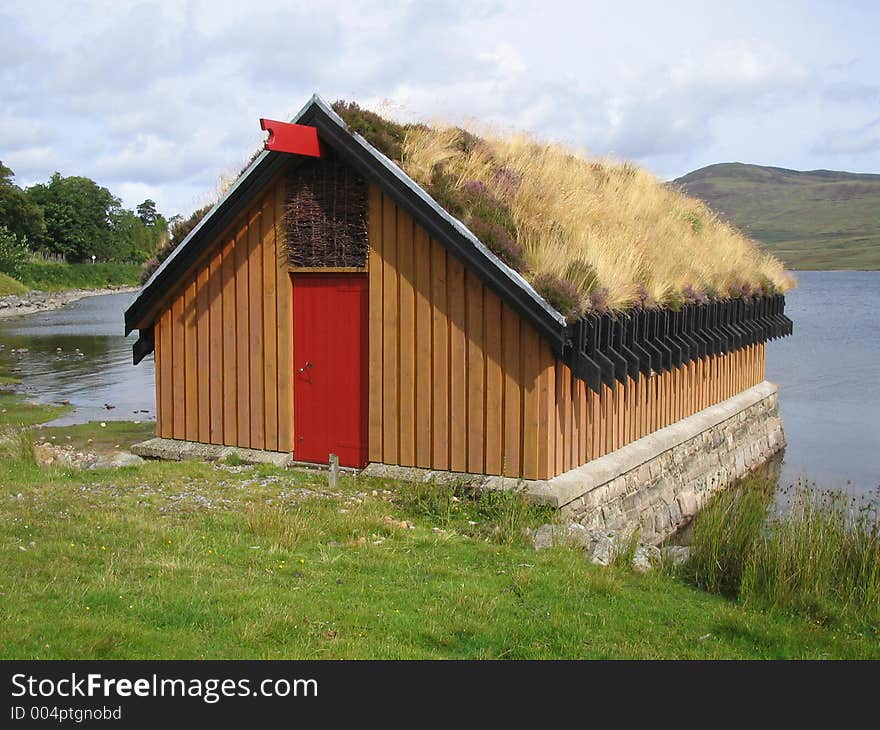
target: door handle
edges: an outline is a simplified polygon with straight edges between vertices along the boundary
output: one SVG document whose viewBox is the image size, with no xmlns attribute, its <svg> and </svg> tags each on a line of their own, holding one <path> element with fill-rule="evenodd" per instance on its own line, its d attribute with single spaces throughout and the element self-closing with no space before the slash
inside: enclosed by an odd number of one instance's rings
<svg viewBox="0 0 880 730">
<path fill-rule="evenodd" d="M 304 375 L 307 369 L 312 369 L 314 364 L 307 360 L 305 364 L 303 367 L 300 367 L 297 372 Z"/>
</svg>

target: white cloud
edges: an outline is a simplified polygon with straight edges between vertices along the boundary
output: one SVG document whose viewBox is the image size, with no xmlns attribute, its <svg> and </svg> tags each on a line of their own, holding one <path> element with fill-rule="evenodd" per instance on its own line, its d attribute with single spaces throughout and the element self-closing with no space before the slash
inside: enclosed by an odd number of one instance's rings
<svg viewBox="0 0 880 730">
<path fill-rule="evenodd" d="M 869 153 L 880 152 L 880 117 L 864 125 L 828 130 L 819 137 L 814 146 L 814 151 L 823 154 L 844 157 L 851 157 L 855 163 Z"/>
<path fill-rule="evenodd" d="M 16 176 L 16 183 L 21 186 L 25 186 L 38 182 L 45 181 L 53 172 L 64 168 L 64 161 L 52 147 L 44 146 L 32 146 L 12 151 L 3 160 L 7 167 L 11 168 Z"/>
<path fill-rule="evenodd" d="M 183 3 L 163 0 L 130 6 L 90 0 L 68 5 L 36 0 L 0 12 L 0 157 L 35 181 L 55 171 L 93 176 L 132 206 L 150 196 L 169 214 L 200 205 L 221 174 L 237 170 L 261 139 L 256 120 L 261 116 L 284 118 L 294 113 L 313 91 L 375 104 L 390 98 L 400 118 L 443 118 L 460 122 L 474 117 L 504 128 L 520 128 L 600 153 L 637 158 L 660 173 L 681 174 L 692 166 L 733 159 L 821 168 L 823 158 L 844 155 L 839 140 L 819 144 L 823 129 L 844 129 L 876 107 L 880 57 L 871 39 L 872 17 L 846 23 L 838 12 L 831 23 L 822 8 L 802 9 L 795 18 L 783 8 L 752 0 L 728 7 L 682 0 L 674 8 L 649 4 L 454 1 L 289 2 L 255 7 L 220 0 Z M 850 154 L 864 153 L 859 166 L 880 169 L 880 156 L 868 131 L 862 144 L 850 143 Z"/>
<path fill-rule="evenodd" d="M 52 129 L 48 124 L 42 121 L 13 115 L 0 116 L 0 149 L 7 150 L 15 150 L 40 144 L 51 142 L 54 136 Z"/>
</svg>

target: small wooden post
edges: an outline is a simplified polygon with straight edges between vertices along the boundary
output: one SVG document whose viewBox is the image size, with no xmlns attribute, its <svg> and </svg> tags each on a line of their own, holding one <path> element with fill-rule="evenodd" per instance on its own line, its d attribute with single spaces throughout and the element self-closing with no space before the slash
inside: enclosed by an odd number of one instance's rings
<svg viewBox="0 0 880 730">
<path fill-rule="evenodd" d="M 329 456 L 329 471 L 328 484 L 330 489 L 336 489 L 338 485 L 339 471 L 339 460 L 337 455 L 331 453 Z"/>
</svg>

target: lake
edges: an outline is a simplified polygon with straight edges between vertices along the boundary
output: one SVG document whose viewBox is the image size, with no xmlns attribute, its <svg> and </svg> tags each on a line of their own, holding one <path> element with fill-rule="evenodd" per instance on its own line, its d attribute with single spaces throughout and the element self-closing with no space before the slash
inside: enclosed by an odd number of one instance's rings
<svg viewBox="0 0 880 730">
<path fill-rule="evenodd" d="M 798 272 L 799 287 L 786 295 L 786 313 L 794 322 L 794 336 L 768 343 L 766 378 L 780 385 L 780 405 L 788 443 L 783 464 L 781 482 L 786 485 L 804 477 L 825 487 L 845 487 L 848 480 L 853 491 L 864 492 L 876 489 L 880 483 L 880 272 Z"/>
<path fill-rule="evenodd" d="M 824 487 L 847 487 L 858 492 L 873 491 L 880 485 L 880 281 L 880 272 L 799 272 L 800 287 L 787 295 L 787 312 L 795 323 L 794 336 L 767 344 L 767 378 L 780 384 L 780 402 L 788 443 L 782 467 L 782 484 L 790 484 L 803 477 Z M 45 402 L 71 401 L 76 410 L 56 421 L 59 425 L 98 419 L 144 420 L 155 419 L 154 374 L 152 355 L 135 368 L 131 363 L 131 346 L 135 337 L 122 338 L 123 313 L 135 294 L 129 293 L 86 298 L 58 310 L 0 321 L 0 359 L 23 382 L 24 391 Z M 10 349 L 28 348 L 24 355 L 11 355 Z"/>
<path fill-rule="evenodd" d="M 123 313 L 136 294 L 130 292 L 90 297 L 76 301 L 60 309 L 0 320 L 0 359 L 7 370 L 22 381 L 22 392 L 42 402 L 70 402 L 75 410 L 54 421 L 52 425 L 65 425 L 93 420 L 155 420 L 154 371 L 152 355 L 136 367 L 132 366 L 132 345 L 136 336 L 123 337 Z M 26 348 L 28 353 L 12 355 L 10 350 Z"/>
</svg>

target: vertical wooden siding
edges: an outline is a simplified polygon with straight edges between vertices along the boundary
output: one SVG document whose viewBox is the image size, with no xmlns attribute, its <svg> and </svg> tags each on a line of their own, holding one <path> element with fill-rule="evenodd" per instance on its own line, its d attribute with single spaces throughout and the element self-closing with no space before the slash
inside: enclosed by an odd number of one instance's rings
<svg viewBox="0 0 880 730">
<path fill-rule="evenodd" d="M 222 235 L 173 293 L 155 322 L 156 356 L 157 432 L 158 436 L 234 446 L 291 451 L 293 444 L 292 341 L 292 291 L 283 244 L 284 185 L 280 181 L 268 187 L 262 196 Z"/>
<path fill-rule="evenodd" d="M 593 392 L 556 358 L 536 331 L 458 261 L 374 185 L 369 192 L 370 284 L 370 338 L 369 455 L 370 461 L 434 469 L 546 479 L 599 457 L 763 381 L 764 346 L 759 344 L 725 356 L 712 357 L 666 372 Z"/>
<path fill-rule="evenodd" d="M 666 372 L 637 380 L 628 379 L 625 385 L 618 383 L 612 388 L 603 385 L 600 393 L 594 393 L 581 381 L 573 377 L 569 368 L 560 362 L 556 362 L 555 371 L 543 372 L 541 377 L 546 379 L 551 393 L 555 377 L 556 396 L 548 398 L 553 433 L 549 434 L 547 448 L 556 455 L 551 461 L 550 477 L 597 458 L 756 385 L 764 380 L 765 344 L 758 344 L 721 356 L 711 356 Z"/>
<path fill-rule="evenodd" d="M 369 433 L 371 461 L 435 469 L 539 478 L 547 474 L 549 454 L 540 448 L 540 440 L 547 437 L 547 420 L 541 421 L 540 369 L 552 366 L 549 349 L 542 346 L 537 332 L 477 279 L 375 186 L 371 186 L 368 228 L 370 239 L 370 354 Z"/>
</svg>

